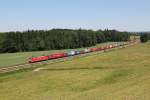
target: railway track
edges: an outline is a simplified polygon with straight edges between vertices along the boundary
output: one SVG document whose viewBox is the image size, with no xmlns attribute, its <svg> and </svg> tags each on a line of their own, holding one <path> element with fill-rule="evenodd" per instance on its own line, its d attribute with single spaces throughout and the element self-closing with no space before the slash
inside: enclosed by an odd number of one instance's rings
<svg viewBox="0 0 150 100">
<path fill-rule="evenodd" d="M 71 60 L 76 58 L 87 57 L 85 56 L 90 56 L 105 52 L 114 50 L 115 49 L 120 49 L 121 48 L 131 46 L 139 43 L 141 42 L 137 41 L 136 42 L 123 46 L 121 46 L 114 48 L 100 51 L 89 53 L 79 55 L 67 57 L 57 59 L 44 61 L 42 62 L 33 63 L 29 64 L 29 63 L 20 64 L 12 66 L 11 66 L 0 68 L 0 74 L 5 73 L 11 72 L 23 69 L 32 68 L 33 68 L 44 65 L 52 64 L 60 62 L 65 62 L 63 61 Z"/>
</svg>

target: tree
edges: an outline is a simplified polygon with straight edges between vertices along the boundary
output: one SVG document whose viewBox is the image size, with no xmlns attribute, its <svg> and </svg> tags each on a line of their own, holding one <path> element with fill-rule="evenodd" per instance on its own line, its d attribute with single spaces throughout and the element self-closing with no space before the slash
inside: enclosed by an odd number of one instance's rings
<svg viewBox="0 0 150 100">
<path fill-rule="evenodd" d="M 13 53 L 18 51 L 17 46 L 13 38 L 14 37 L 14 33 L 6 33 L 6 36 L 3 42 L 2 43 L 1 48 L 1 52 Z"/>
<path fill-rule="evenodd" d="M 143 43 L 148 41 L 148 34 L 144 33 L 142 35 L 141 33 L 140 39 L 142 43 L 143 41 Z"/>
</svg>

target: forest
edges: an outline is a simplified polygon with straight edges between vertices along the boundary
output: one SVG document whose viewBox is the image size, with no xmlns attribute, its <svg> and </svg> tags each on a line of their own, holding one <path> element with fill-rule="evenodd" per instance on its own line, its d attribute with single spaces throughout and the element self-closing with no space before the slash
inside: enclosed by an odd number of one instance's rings
<svg viewBox="0 0 150 100">
<path fill-rule="evenodd" d="M 53 29 L 49 30 L 31 30 L 20 32 L 10 32 L 0 33 L 0 53 L 12 53 L 17 52 L 36 51 L 50 50 L 63 49 L 71 49 L 84 47 L 88 47 L 93 46 L 99 43 L 108 42 L 112 41 L 110 42 L 126 41 L 129 39 L 130 35 L 128 32 L 120 32 L 116 30 L 107 30 L 109 29 L 103 30 L 97 30 L 97 31 L 81 29 Z"/>
</svg>

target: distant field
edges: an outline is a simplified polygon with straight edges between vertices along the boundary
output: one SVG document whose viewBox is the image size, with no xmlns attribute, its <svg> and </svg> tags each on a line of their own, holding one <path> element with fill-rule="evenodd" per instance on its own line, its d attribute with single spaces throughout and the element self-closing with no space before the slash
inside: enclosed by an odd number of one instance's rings
<svg viewBox="0 0 150 100">
<path fill-rule="evenodd" d="M 31 52 L 16 53 L 10 53 L 0 54 L 0 67 L 10 66 L 13 65 L 25 63 L 28 61 L 28 58 L 33 56 L 36 57 L 36 56 L 49 55 L 54 52 L 56 52 L 60 51 L 58 52 L 62 51 L 67 52 L 65 51 L 69 51 L 72 49 L 69 49 L 65 50 L 55 50 L 45 51 Z M 99 44 L 96 46 L 107 45 L 105 44 L 115 43 L 113 42 L 108 42 L 110 43 L 105 43 Z M 84 48 L 80 48 L 77 50 L 82 49 Z"/>
<path fill-rule="evenodd" d="M 72 60 L 46 66 L 41 66 L 47 69 L 41 71 L 35 72 L 32 70 L 20 71 L 12 73 L 4 74 L 0 75 L 0 100 L 150 100 L 150 42 L 144 44 L 140 44 L 130 47 L 100 54 Z"/>
</svg>

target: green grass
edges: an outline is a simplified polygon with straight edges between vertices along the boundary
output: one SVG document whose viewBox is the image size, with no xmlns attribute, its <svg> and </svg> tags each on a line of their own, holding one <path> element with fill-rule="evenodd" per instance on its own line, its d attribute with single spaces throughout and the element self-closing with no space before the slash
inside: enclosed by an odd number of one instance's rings
<svg viewBox="0 0 150 100">
<path fill-rule="evenodd" d="M 0 67 L 4 67 L 14 65 L 26 63 L 28 62 L 28 58 L 33 57 L 31 56 L 37 57 L 35 56 L 49 55 L 54 52 L 61 52 L 59 51 L 66 52 L 72 50 L 70 49 L 66 50 L 56 50 L 44 51 L 30 52 L 15 53 L 10 53 L 0 54 Z M 112 43 L 114 42 L 110 42 L 108 43 L 104 43 L 96 45 L 97 46 L 105 45 L 111 43 Z M 82 48 L 78 48 L 77 50 L 84 49 Z"/>
<path fill-rule="evenodd" d="M 140 44 L 130 47 L 113 51 L 108 52 L 101 54 L 86 57 L 82 58 L 77 58 L 69 61 L 43 66 L 45 69 L 34 73 L 33 69 L 18 71 L 12 73 L 0 74 L 0 100 L 150 100 L 150 42 L 144 44 Z"/>
</svg>

